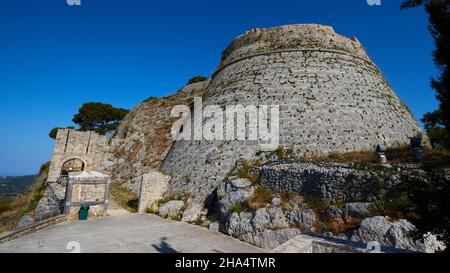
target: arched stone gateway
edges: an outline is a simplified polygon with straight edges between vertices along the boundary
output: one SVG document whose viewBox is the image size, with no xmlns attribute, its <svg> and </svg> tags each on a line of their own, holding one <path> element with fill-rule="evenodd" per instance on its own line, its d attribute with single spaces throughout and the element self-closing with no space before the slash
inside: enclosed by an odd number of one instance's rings
<svg viewBox="0 0 450 273">
<path fill-rule="evenodd" d="M 48 182 L 57 182 L 58 177 L 67 175 L 71 172 L 90 171 L 95 171 L 101 162 L 106 152 L 110 151 L 111 137 L 100 135 L 94 132 L 84 132 L 67 129 L 59 129 L 57 135 L 54 151 L 51 162 L 48 179 Z"/>
<path fill-rule="evenodd" d="M 86 167 L 86 163 L 85 162 L 82 158 L 76 157 L 71 157 L 73 158 L 66 159 L 62 165 L 61 168 L 61 176 L 67 176 L 69 173 L 74 172 L 80 172 L 84 171 Z"/>
</svg>

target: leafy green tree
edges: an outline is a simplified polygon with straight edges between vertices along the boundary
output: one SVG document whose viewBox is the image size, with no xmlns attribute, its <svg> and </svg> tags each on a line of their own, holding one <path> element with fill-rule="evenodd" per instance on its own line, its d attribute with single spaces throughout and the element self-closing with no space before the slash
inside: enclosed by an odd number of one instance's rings
<svg viewBox="0 0 450 273">
<path fill-rule="evenodd" d="M 188 81 L 188 85 L 191 84 L 192 84 L 205 81 L 209 79 L 208 78 L 203 76 L 197 76 L 192 78 Z"/>
<path fill-rule="evenodd" d="M 446 129 L 447 133 L 446 136 L 450 135 L 450 66 L 450 0 L 408 0 L 403 3 L 401 7 L 404 8 L 410 8 L 424 5 L 425 9 L 429 16 L 429 29 L 435 41 L 436 48 L 433 53 L 433 59 L 440 72 L 440 76 L 432 79 L 431 85 L 437 94 L 437 98 L 440 103 L 440 115 L 442 127 Z M 441 129 L 434 129 L 430 132 L 436 136 L 443 134 Z M 448 136 L 446 146 L 450 147 Z M 433 113 L 429 113 L 429 115 L 433 115 Z"/>
<path fill-rule="evenodd" d="M 429 233 L 435 234 L 440 241 L 446 244 L 447 248 L 445 252 L 450 253 L 450 204 L 449 200 L 450 194 L 450 181 L 447 174 L 441 172 L 443 171 L 430 171 L 427 181 L 419 178 L 415 179 L 414 178 L 408 183 L 409 193 L 409 197 L 413 204 L 415 204 L 415 212 L 419 217 L 411 219 L 412 223 L 417 227 L 413 235 L 418 239 L 422 239 L 422 235 Z"/>
<path fill-rule="evenodd" d="M 425 114 L 421 121 L 424 123 L 426 132 L 433 147 L 438 148 L 449 148 L 450 141 L 448 132 L 444 126 L 442 116 L 443 114 L 441 110 L 436 110 L 436 111 Z"/>
<path fill-rule="evenodd" d="M 422 120 L 425 124 L 426 129 L 433 145 L 437 147 L 450 147 L 450 73 L 449 69 L 450 57 L 450 0 L 407 0 L 402 4 L 401 8 L 411 8 L 423 5 L 429 16 L 429 29 L 435 41 L 436 48 L 433 53 L 433 58 L 436 65 L 439 70 L 440 74 L 437 78 L 432 78 L 431 85 L 437 94 L 437 98 L 440 103 L 439 109 L 435 112 L 427 113 Z M 430 170 L 432 173 L 430 181 L 418 180 L 410 184 L 411 199 L 416 206 L 416 212 L 419 217 L 413 221 L 416 227 L 416 237 L 419 238 L 424 234 L 430 232 L 436 234 L 439 240 L 443 241 L 447 246 L 446 252 L 450 252 L 450 182 L 446 174 L 437 175 L 438 170 Z"/>
<path fill-rule="evenodd" d="M 81 108 L 79 109 L 79 113 L 74 116 L 72 121 L 79 126 L 79 130 L 84 131 L 92 130 L 102 134 L 113 132 L 118 126 L 128 113 L 130 111 L 120 108 L 116 108 L 109 104 L 91 102 L 83 104 Z"/>
</svg>

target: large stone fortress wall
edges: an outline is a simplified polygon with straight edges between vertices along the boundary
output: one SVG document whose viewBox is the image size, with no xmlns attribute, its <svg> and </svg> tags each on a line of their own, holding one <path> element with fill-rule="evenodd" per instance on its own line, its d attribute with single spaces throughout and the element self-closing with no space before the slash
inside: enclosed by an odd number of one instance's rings
<svg viewBox="0 0 450 273">
<path fill-rule="evenodd" d="M 57 135 L 49 172 L 48 182 L 56 182 L 59 177 L 60 177 L 63 165 L 70 160 L 81 160 L 84 165 L 84 171 L 96 171 L 106 153 L 110 150 L 111 138 L 107 136 L 100 135 L 94 132 L 84 132 L 67 129 L 59 129 Z"/>
<path fill-rule="evenodd" d="M 280 105 L 280 135 L 281 145 L 302 153 L 319 153 L 372 150 L 376 144 L 384 143 L 389 146 L 409 143 L 410 138 L 421 132 L 420 127 L 407 108 L 385 80 L 380 71 L 372 62 L 359 42 L 336 34 L 331 27 L 316 25 L 290 25 L 268 29 L 258 29 L 250 31 L 239 37 L 224 51 L 222 63 L 214 74 L 208 87 L 204 98 L 204 105 Z M 171 188 L 195 191 L 194 196 L 207 196 L 232 169 L 240 157 L 252 158 L 259 149 L 256 143 L 234 141 L 221 143 L 215 142 L 193 142 L 181 141 L 175 143 L 163 164 L 162 170 L 174 177 Z"/>
</svg>

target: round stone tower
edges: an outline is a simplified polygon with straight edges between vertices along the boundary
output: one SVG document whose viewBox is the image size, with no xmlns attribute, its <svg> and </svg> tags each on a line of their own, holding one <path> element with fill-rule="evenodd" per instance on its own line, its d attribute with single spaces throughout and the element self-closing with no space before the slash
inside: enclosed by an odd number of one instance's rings
<svg viewBox="0 0 450 273">
<path fill-rule="evenodd" d="M 332 27 L 317 25 L 289 25 L 273 28 L 252 30 L 236 38 L 223 53 L 222 62 L 213 75 L 203 99 L 204 106 L 211 105 L 276 105 L 280 105 L 280 145 L 292 149 L 300 154 L 308 153 L 325 154 L 332 152 L 341 152 L 373 150 L 377 144 L 383 143 L 389 146 L 405 144 L 409 143 L 410 138 L 420 133 L 421 129 L 406 106 L 394 92 L 377 67 L 370 59 L 357 39 L 350 39 L 335 33 Z M 194 192 L 193 196 L 208 196 L 233 168 L 240 157 L 251 158 L 259 151 L 259 144 L 248 141 L 208 142 L 204 141 L 180 141 L 175 143 L 163 163 L 162 170 L 174 176 L 172 183 L 175 189 L 182 189 Z"/>
</svg>

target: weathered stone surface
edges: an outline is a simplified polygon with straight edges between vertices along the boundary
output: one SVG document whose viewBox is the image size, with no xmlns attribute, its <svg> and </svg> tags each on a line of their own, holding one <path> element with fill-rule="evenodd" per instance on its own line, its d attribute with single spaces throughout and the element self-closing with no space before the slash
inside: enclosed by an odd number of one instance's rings
<svg viewBox="0 0 450 273">
<path fill-rule="evenodd" d="M 233 212 L 229 218 L 228 223 L 228 232 L 231 236 L 238 237 L 243 234 L 250 233 L 254 232 L 254 228 L 252 224 L 253 214 L 250 212 L 240 212 L 242 213 Z"/>
<path fill-rule="evenodd" d="M 284 229 L 289 227 L 289 225 L 283 212 L 281 208 L 275 207 L 271 207 L 267 209 L 267 212 L 270 218 L 270 225 L 271 223 L 270 229 L 274 230 L 277 229 Z"/>
<path fill-rule="evenodd" d="M 268 212 L 266 208 L 263 208 L 256 211 L 255 215 L 252 220 L 252 224 L 256 232 L 257 231 L 262 231 L 270 228 L 271 226 L 271 219 Z"/>
<path fill-rule="evenodd" d="M 400 220 L 392 223 L 385 217 L 379 216 L 375 217 L 364 219 L 361 224 L 351 235 L 351 240 L 368 243 L 369 242 L 375 241 L 381 244 L 381 245 L 398 249 L 402 249 L 425 252 L 433 252 L 441 250 L 444 246 L 442 243 L 437 241 L 435 236 L 431 235 L 425 235 L 424 243 L 413 240 L 411 232 L 416 228 L 411 223 L 405 220 Z"/>
<path fill-rule="evenodd" d="M 277 206 L 276 207 L 280 206 L 282 201 L 281 198 L 277 197 L 273 198 L 271 202 L 273 206 Z"/>
<path fill-rule="evenodd" d="M 377 216 L 377 217 L 370 218 L 364 219 L 358 229 L 354 231 L 351 237 L 351 241 L 359 241 L 367 243 L 373 241 L 379 242 L 381 244 L 390 243 L 386 239 L 386 235 L 392 225 L 386 217 Z"/>
<path fill-rule="evenodd" d="M 333 32 L 332 28 L 315 25 L 292 25 L 250 32 L 240 37 L 225 50 L 223 63 L 212 77 L 203 98 L 203 105 L 218 105 L 222 107 L 229 105 L 280 105 L 280 145 L 301 153 L 319 153 L 373 150 L 377 144 L 382 143 L 391 146 L 395 144 L 408 144 L 410 136 L 415 135 L 422 131 L 411 114 L 385 80 L 379 70 L 371 61 L 360 44 L 356 40 L 348 39 Z M 252 159 L 261 150 L 258 141 L 176 141 L 169 152 L 161 167 L 163 172 L 175 174 L 171 184 L 174 188 L 186 190 L 196 188 L 194 195 L 203 200 L 212 193 L 242 158 Z M 328 194 L 326 185 L 317 180 L 318 186 L 311 185 L 315 191 L 320 193 L 323 187 Z M 189 175 L 192 182 L 187 185 L 183 179 Z M 214 161 L 207 160 L 214 154 Z M 355 198 L 362 193 L 356 191 Z"/>
<path fill-rule="evenodd" d="M 16 228 L 17 229 L 25 228 L 31 225 L 35 222 L 35 220 L 31 215 L 27 214 L 23 216 L 22 217 L 19 222 Z"/>
<path fill-rule="evenodd" d="M 215 223 L 211 223 L 209 226 L 209 230 L 216 232 L 219 232 L 220 230 L 220 224 L 217 222 L 213 222 Z"/>
<path fill-rule="evenodd" d="M 322 217 L 324 221 L 328 221 L 332 220 L 336 218 L 342 218 L 343 216 L 343 211 L 336 206 L 334 205 L 333 205 L 329 207 L 322 216 Z"/>
<path fill-rule="evenodd" d="M 173 107 L 177 105 L 189 105 L 193 98 L 197 96 L 202 96 L 203 92 L 209 81 L 205 81 L 186 86 L 174 94 L 165 97 L 149 99 L 134 107 L 125 118 L 119 127 L 111 149 L 106 153 L 100 166 L 100 170 L 110 173 L 116 181 L 127 182 L 143 175 L 147 173 L 158 169 L 172 145 L 171 127 L 174 121 L 170 116 Z"/>
<path fill-rule="evenodd" d="M 360 219 L 363 219 L 372 215 L 373 211 L 373 204 L 371 203 L 349 203 L 345 204 L 344 212 L 344 216 L 347 217 L 352 217 Z"/>
<path fill-rule="evenodd" d="M 67 129 L 59 129 L 57 133 L 56 141 L 48 176 L 48 182 L 56 182 L 61 174 L 61 169 L 64 163 L 75 159 L 80 161 L 84 165 L 82 170 L 87 171 L 95 171 L 99 168 L 104 157 L 115 145 L 115 141 L 107 136 L 100 135 L 94 132 L 85 132 Z"/>
<path fill-rule="evenodd" d="M 219 200 L 217 204 L 219 209 L 220 214 L 224 217 L 228 216 L 228 215 L 235 204 L 240 203 L 244 203 L 249 197 L 253 196 L 254 192 L 254 188 L 252 186 L 251 182 L 247 179 L 236 179 L 238 180 L 225 181 L 219 184 L 217 191 L 217 196 Z"/>
<path fill-rule="evenodd" d="M 200 204 L 193 204 L 189 207 L 183 212 L 182 219 L 183 222 L 189 222 L 189 223 L 197 221 L 199 219 L 204 215 L 203 210 L 203 206 Z"/>
<path fill-rule="evenodd" d="M 169 201 L 161 206 L 158 211 L 158 215 L 164 218 L 175 218 L 180 217 L 181 212 L 183 207 L 184 207 L 184 202 L 182 201 Z"/>
<path fill-rule="evenodd" d="M 284 191 L 293 192 L 303 196 L 312 196 L 324 199 L 349 201 L 355 199 L 368 201 L 372 202 L 381 198 L 390 190 L 400 183 L 400 176 L 403 172 L 407 173 L 408 170 L 390 171 L 395 174 L 389 174 L 381 171 L 377 172 L 360 168 L 352 164 L 332 163 L 316 163 L 312 162 L 306 163 L 295 163 L 273 162 L 274 163 L 252 168 L 252 171 L 258 174 L 260 184 L 268 187 L 276 192 L 280 192 Z M 349 211 L 363 209 L 361 204 L 355 204 L 356 208 L 348 207 Z"/>
<path fill-rule="evenodd" d="M 256 246 L 266 249 L 273 249 L 277 247 L 295 237 L 301 234 L 301 231 L 297 229 L 286 229 L 282 230 L 267 230 L 260 232 L 256 232 L 243 234 L 238 237 L 239 239 L 249 243 Z"/>
<path fill-rule="evenodd" d="M 305 210 L 298 207 L 297 207 L 287 213 L 287 218 L 289 222 L 289 224 L 296 226 L 306 231 L 306 230 L 310 230 L 313 226 L 315 221 L 316 221 L 316 216 L 314 211 L 310 209 Z"/>
<path fill-rule="evenodd" d="M 425 235 L 424 236 L 424 246 L 423 250 L 427 253 L 432 253 L 444 251 L 446 248 L 445 244 L 442 242 L 438 240 L 436 236 L 430 233 L 429 233 Z"/>
<path fill-rule="evenodd" d="M 157 209 L 157 202 L 162 199 L 164 194 L 167 190 L 170 181 L 170 177 L 155 171 L 142 175 L 141 180 L 142 180 L 141 185 L 139 200 L 138 211 L 140 213 L 145 213 L 146 208 Z"/>
<path fill-rule="evenodd" d="M 37 219 L 42 219 L 56 215 L 62 212 L 66 189 L 64 186 L 54 183 L 50 183 L 45 190 L 43 196 L 39 202 L 34 212 Z"/>
</svg>

